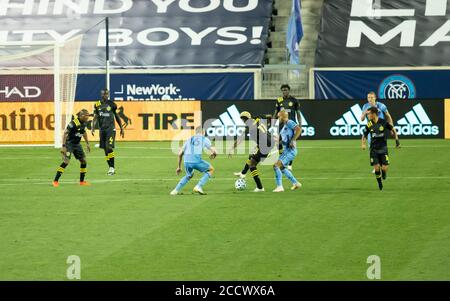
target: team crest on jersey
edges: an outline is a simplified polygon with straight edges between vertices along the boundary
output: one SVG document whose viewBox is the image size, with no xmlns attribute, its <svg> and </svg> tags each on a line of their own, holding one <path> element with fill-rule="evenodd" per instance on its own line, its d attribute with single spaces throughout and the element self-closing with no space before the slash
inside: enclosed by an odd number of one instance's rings
<svg viewBox="0 0 450 301">
<path fill-rule="evenodd" d="M 293 106 L 293 103 L 291 102 L 289 102 L 289 106 Z"/>
<path fill-rule="evenodd" d="M 111 109 L 111 107 L 109 106 L 107 106 L 107 111 L 110 111 Z"/>
<path fill-rule="evenodd" d="M 379 130 L 382 131 L 384 130 L 384 127 L 382 126 L 380 126 Z"/>
</svg>

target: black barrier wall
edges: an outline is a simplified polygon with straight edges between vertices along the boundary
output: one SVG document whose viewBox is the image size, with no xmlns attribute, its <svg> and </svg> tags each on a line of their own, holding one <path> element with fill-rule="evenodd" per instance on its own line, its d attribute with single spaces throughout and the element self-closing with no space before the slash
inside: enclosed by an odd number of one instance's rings
<svg viewBox="0 0 450 301">
<path fill-rule="evenodd" d="M 311 100 L 301 100 L 302 126 L 302 139 L 359 139 L 366 122 L 360 120 L 362 107 L 367 101 L 329 100 L 325 101 Z M 383 100 L 382 103 L 386 104 L 393 119 L 396 130 L 401 138 L 444 138 L 444 100 Z M 240 123 L 239 114 L 243 111 L 249 111 L 255 116 L 273 115 L 275 108 L 275 100 L 256 100 L 254 101 L 207 101 L 201 103 L 202 113 L 202 119 L 208 135 L 214 137 L 234 136 L 239 133 Z"/>
</svg>

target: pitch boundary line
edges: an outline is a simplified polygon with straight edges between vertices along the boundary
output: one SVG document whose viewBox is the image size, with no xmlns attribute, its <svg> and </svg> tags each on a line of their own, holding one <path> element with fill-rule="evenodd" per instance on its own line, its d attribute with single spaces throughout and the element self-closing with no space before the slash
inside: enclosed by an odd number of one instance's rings
<svg viewBox="0 0 450 301">
<path fill-rule="evenodd" d="M 97 183 L 99 184 L 115 182 L 148 182 L 171 181 L 177 181 L 181 179 L 180 177 L 174 178 L 150 178 L 132 179 L 128 178 L 120 179 L 105 179 L 91 180 L 90 182 L 94 184 Z M 14 186 L 27 184 L 28 185 L 51 185 L 51 179 L 33 179 L 37 182 L 31 182 L 34 180 L 24 179 L 0 179 L 0 186 Z M 368 175 L 367 177 L 310 177 L 298 178 L 302 181 L 317 181 L 340 180 L 366 180 L 374 178 Z M 389 179 L 423 180 L 446 180 L 450 179 L 450 176 L 427 176 L 429 177 L 421 176 L 422 177 L 416 176 L 418 177 L 389 177 Z M 220 177 L 218 178 L 213 178 L 212 181 L 232 181 L 237 179 L 237 177 L 233 177 L 225 178 Z M 79 181 L 72 180 L 61 181 L 62 184 L 75 184 Z M 263 176 L 262 180 L 274 180 L 274 178 L 264 177 Z M 19 183 L 4 183 L 6 182 L 21 182 Z"/>
</svg>

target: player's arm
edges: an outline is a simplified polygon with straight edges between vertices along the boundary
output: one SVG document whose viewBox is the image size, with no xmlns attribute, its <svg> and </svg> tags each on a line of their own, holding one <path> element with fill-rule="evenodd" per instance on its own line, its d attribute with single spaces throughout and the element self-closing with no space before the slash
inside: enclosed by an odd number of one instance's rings
<svg viewBox="0 0 450 301">
<path fill-rule="evenodd" d="M 209 149 L 210 153 L 210 159 L 215 159 L 217 155 L 217 151 L 215 147 L 211 146 Z"/>
<path fill-rule="evenodd" d="M 274 112 L 272 117 L 274 118 L 272 119 L 277 119 L 278 116 L 277 115 L 280 110 L 280 104 L 279 106 L 280 101 L 284 100 L 282 98 L 278 98 L 276 101 L 275 111 Z"/>
<path fill-rule="evenodd" d="M 228 157 L 231 158 L 233 153 L 234 153 L 234 151 L 240 143 L 244 140 L 245 136 L 246 135 L 240 135 L 242 136 L 238 136 L 234 142 L 232 147 L 229 151 L 228 153 Z"/>
<path fill-rule="evenodd" d="M 95 131 L 95 127 L 97 126 L 98 116 L 98 110 L 96 106 L 97 105 L 94 105 L 94 109 L 93 118 L 91 126 L 91 134 L 94 135 Z"/>
<path fill-rule="evenodd" d="M 184 153 L 184 147 L 181 149 L 180 150 L 178 154 L 178 162 L 177 166 L 176 173 L 178 176 L 181 172 L 181 165 Z"/>
<path fill-rule="evenodd" d="M 388 123 L 386 127 L 391 131 L 391 135 L 394 137 L 396 144 L 396 148 L 400 148 L 400 143 L 398 135 L 395 128 L 394 128 L 392 124 Z"/>
<path fill-rule="evenodd" d="M 364 109 L 364 108 L 363 106 L 363 111 L 361 116 L 360 119 L 362 122 L 365 121 L 367 115 L 368 109 Z"/>
<path fill-rule="evenodd" d="M 117 107 L 114 103 L 113 111 L 115 118 L 115 119 L 118 124 L 120 128 L 120 135 L 123 139 L 124 137 L 124 131 L 123 126 L 121 120 L 116 111 L 117 109 Z"/>
<path fill-rule="evenodd" d="M 301 134 L 301 129 L 299 125 L 296 125 L 294 129 L 294 134 L 291 140 L 289 145 L 291 149 L 292 148 L 295 148 L 295 142 L 299 137 Z"/>
<path fill-rule="evenodd" d="M 300 128 L 300 133 L 302 129 L 302 122 L 301 113 L 299 105 L 298 100 L 296 100 L 296 116 L 298 121 L 298 125 Z"/>
<path fill-rule="evenodd" d="M 83 135 L 83 137 L 86 143 L 86 148 L 89 153 L 91 150 L 89 141 L 88 136 L 86 131 Z"/>
<path fill-rule="evenodd" d="M 67 142 L 68 135 L 69 133 L 68 128 L 66 128 L 63 134 L 62 144 L 61 153 L 64 154 L 67 152 L 66 144 Z"/>
<path fill-rule="evenodd" d="M 388 110 L 386 109 L 384 113 L 386 117 L 386 121 L 391 125 L 393 126 L 394 124 L 393 119 Z"/>
<path fill-rule="evenodd" d="M 367 149 L 366 148 L 367 137 L 369 133 L 369 129 L 367 125 L 366 125 L 364 129 L 363 134 L 361 140 L 361 149 L 363 150 Z"/>
</svg>

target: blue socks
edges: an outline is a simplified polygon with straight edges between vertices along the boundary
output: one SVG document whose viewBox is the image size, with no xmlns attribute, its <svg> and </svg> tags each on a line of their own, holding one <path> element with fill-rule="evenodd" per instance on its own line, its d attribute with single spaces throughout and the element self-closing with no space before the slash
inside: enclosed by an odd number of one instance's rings
<svg viewBox="0 0 450 301">
<path fill-rule="evenodd" d="M 198 187 L 202 188 L 209 179 L 211 176 L 209 172 L 205 172 L 201 179 L 200 180 L 197 185 Z"/>
<path fill-rule="evenodd" d="M 187 184 L 190 179 L 187 175 L 185 176 L 180 180 L 175 189 L 178 191 L 179 191 Z"/>
<path fill-rule="evenodd" d="M 286 168 L 282 170 L 282 172 L 292 183 L 293 184 L 294 184 L 298 183 L 297 179 L 293 176 L 292 172 Z"/>
<path fill-rule="evenodd" d="M 279 167 L 274 167 L 276 183 L 277 187 L 282 186 L 282 173 Z"/>
</svg>

